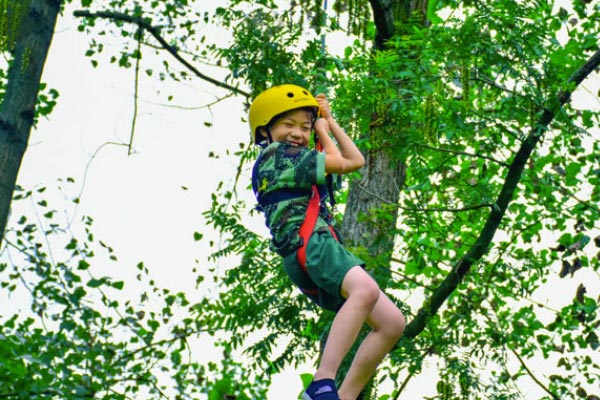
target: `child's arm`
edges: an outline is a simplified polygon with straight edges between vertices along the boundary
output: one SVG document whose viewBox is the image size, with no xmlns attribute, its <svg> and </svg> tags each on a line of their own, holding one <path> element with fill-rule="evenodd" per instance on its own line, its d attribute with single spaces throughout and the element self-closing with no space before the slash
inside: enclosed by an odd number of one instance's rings
<svg viewBox="0 0 600 400">
<path fill-rule="evenodd" d="M 330 173 L 341 174 L 348 173 L 357 170 L 363 166 L 365 162 L 363 155 L 350 138 L 334 119 L 331 113 L 328 101 L 324 94 L 318 94 L 315 98 L 320 106 L 321 118 L 315 122 L 315 130 L 322 145 L 325 153 L 325 164 L 326 172 Z M 334 142 L 329 135 L 329 131 L 333 134 L 338 146 Z"/>
</svg>

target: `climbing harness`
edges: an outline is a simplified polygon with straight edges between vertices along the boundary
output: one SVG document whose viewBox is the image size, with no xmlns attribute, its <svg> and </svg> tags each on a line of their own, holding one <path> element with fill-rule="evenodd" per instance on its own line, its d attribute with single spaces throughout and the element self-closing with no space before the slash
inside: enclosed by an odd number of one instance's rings
<svg viewBox="0 0 600 400">
<path fill-rule="evenodd" d="M 306 265 L 306 249 L 310 238 L 314 230 L 319 213 L 320 208 L 321 198 L 317 185 L 312 185 L 312 193 L 307 208 L 304 220 L 299 230 L 299 236 L 301 237 L 302 245 L 297 251 L 297 258 L 303 271 L 307 274 Z M 335 202 L 332 190 L 331 175 L 327 175 L 328 184 L 327 188 L 332 206 L 334 206 Z M 332 225 L 328 223 L 328 227 L 333 237 L 339 241 L 339 240 Z M 322 151 L 322 147 L 320 142 L 316 141 L 316 147 L 317 151 Z"/>
</svg>

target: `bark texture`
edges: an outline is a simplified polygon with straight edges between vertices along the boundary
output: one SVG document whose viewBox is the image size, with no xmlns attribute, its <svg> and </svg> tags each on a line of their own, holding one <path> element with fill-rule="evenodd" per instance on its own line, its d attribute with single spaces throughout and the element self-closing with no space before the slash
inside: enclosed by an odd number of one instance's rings
<svg viewBox="0 0 600 400">
<path fill-rule="evenodd" d="M 397 205 L 399 198 L 399 194 L 405 179 L 405 165 L 392 154 L 381 148 L 376 148 L 365 155 L 366 163 L 361 171 L 362 179 L 351 182 L 348 199 L 341 230 L 346 242 L 351 246 L 359 246 L 365 248 L 369 255 L 377 258 L 377 265 L 389 268 L 394 244 L 398 213 Z M 414 15 L 423 16 L 427 6 L 427 0 L 369 0 L 373 14 L 373 20 L 376 27 L 375 52 L 385 49 L 387 41 Z M 385 142 L 386 136 L 400 135 L 404 133 L 392 131 L 379 121 L 389 120 L 387 115 L 372 115 L 372 130 L 369 134 L 371 141 Z M 378 211 L 385 211 L 387 218 L 377 218 Z M 379 283 L 385 286 L 385 281 Z M 423 17 L 423 24 L 427 23 Z"/>
<path fill-rule="evenodd" d="M 378 282 L 385 289 L 390 274 L 382 276 L 378 271 L 389 271 L 394 244 L 398 215 L 398 204 L 400 192 L 405 180 L 406 166 L 383 146 L 376 146 L 365 155 L 366 163 L 361 170 L 362 178 L 351 182 L 341 230 L 346 245 L 362 247 L 375 262 L 368 267 L 383 267 L 374 269 Z M 387 41 L 394 36 L 399 26 L 416 12 L 426 9 L 427 0 L 369 0 L 372 9 L 376 32 L 374 52 L 385 49 Z M 383 121 L 388 120 L 387 116 L 374 113 L 371 117 L 371 131 L 365 133 L 373 143 L 385 143 L 386 136 L 399 135 L 404 133 L 391 130 Z M 373 378 L 360 395 L 359 400 L 376 398 L 376 385 Z M 355 346 L 340 369 L 338 378 L 345 376 L 356 350 Z M 386 217 L 380 219 L 381 213 L 385 213 Z"/>
<path fill-rule="evenodd" d="M 51 42 L 60 6 L 60 0 L 31 0 L 27 9 L 23 10 L 22 16 L 19 20 L 14 39 L 9 41 L 13 46 L 9 49 L 11 56 L 7 79 L 6 91 L 0 103 L 0 245 L 2 244 L 10 210 L 11 203 L 18 173 L 28 142 L 34 120 L 35 106 L 37 100 L 42 72 Z M 9 7 L 17 7 L 19 2 L 8 2 Z"/>
</svg>

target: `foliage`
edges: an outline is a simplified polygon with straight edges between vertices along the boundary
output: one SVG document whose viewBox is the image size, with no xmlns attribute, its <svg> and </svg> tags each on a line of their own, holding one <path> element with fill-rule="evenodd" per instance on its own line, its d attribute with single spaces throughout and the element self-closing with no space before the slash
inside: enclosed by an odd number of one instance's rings
<svg viewBox="0 0 600 400">
<path fill-rule="evenodd" d="M 373 40 L 368 31 L 332 60 L 328 74 L 336 89 L 335 110 L 340 120 L 354 132 L 365 151 L 385 151 L 407 163 L 408 173 L 400 204 L 402 214 L 394 263 L 391 267 L 393 281 L 388 284 L 392 293 L 432 292 L 456 260 L 472 246 L 504 182 L 504 177 L 518 147 L 552 100 L 567 88 L 566 81 L 595 52 L 598 8 L 576 6 L 574 14 L 545 2 L 520 3 L 502 0 L 451 9 L 449 2 L 437 2 L 438 12 L 449 16 L 428 27 L 403 27 L 383 51 L 372 53 L 362 40 Z M 525 375 L 553 398 L 570 398 L 574 387 L 586 388 L 599 377 L 598 363 L 590 355 L 599 347 L 594 331 L 598 326 L 597 300 L 585 295 L 587 283 L 579 290 L 580 300 L 558 302 L 559 310 L 539 303 L 555 316 L 556 322 L 543 322 L 534 300 L 549 281 L 560 286 L 555 277 L 576 279 L 577 270 L 598 271 L 599 261 L 588 245 L 599 232 L 598 185 L 598 109 L 578 109 L 568 104 L 556 115 L 545 134 L 542 146 L 532 156 L 491 249 L 428 327 L 412 343 L 402 343 L 384 374 L 399 383 L 405 369 L 418 373 L 426 356 L 439 360 L 441 371 L 437 398 L 462 397 L 514 398 L 519 395 L 519 378 Z M 256 90 L 303 73 L 304 65 L 293 63 L 294 57 L 259 46 L 271 37 L 268 27 L 238 41 L 223 54 L 252 55 L 242 64 L 249 70 L 243 77 Z M 556 359 L 556 373 L 549 383 L 540 381 L 525 360 L 541 357 Z M 238 281 L 271 282 L 270 273 L 244 267 L 234 273 Z M 235 216 L 246 211 L 212 207 L 212 224 L 228 231 L 227 239 L 239 236 L 240 225 L 230 231 L 213 214 Z M 562 324 L 565 315 L 573 317 L 585 303 L 589 307 L 579 323 Z M 374 125 L 386 127 L 386 137 L 370 136 Z M 491 366 L 501 372 L 486 376 L 477 371 Z M 268 66 L 294 65 L 293 71 L 279 71 Z M 311 43 L 299 40 L 297 54 Z M 578 267 L 561 273 L 564 263 Z M 242 320 L 235 331 L 249 329 Z M 237 251 L 242 258 L 248 254 L 242 246 Z M 517 373 L 509 371 L 513 362 L 518 363 Z M 385 209 L 376 217 L 387 218 Z M 296 27 L 307 29 L 298 21 Z"/>
<path fill-rule="evenodd" d="M 482 229 L 487 207 L 493 207 L 509 162 L 528 131 L 532 129 L 551 98 L 565 89 L 564 84 L 574 70 L 585 62 L 596 45 L 590 42 L 589 20 L 577 21 L 565 9 L 553 10 L 549 3 L 536 2 L 529 5 L 503 1 L 478 4 L 476 9 L 464 8 L 461 17 L 413 34 L 410 38 L 400 37 L 392 44 L 398 52 L 416 51 L 420 56 L 410 81 L 410 90 L 422 90 L 415 94 L 408 121 L 416 121 L 421 137 L 416 134 L 409 138 L 413 150 L 407 159 L 409 168 L 403 200 L 403 235 L 399 250 L 404 272 L 429 287 L 448 273 L 447 262 L 466 252 Z M 506 364 L 506 348 L 528 358 L 541 353 L 546 357 L 574 340 L 580 344 L 559 360 L 558 367 L 579 361 L 581 352 L 588 354 L 598 346 L 596 339 L 585 340 L 598 325 L 597 301 L 592 298 L 581 299 L 594 310 L 591 318 L 569 328 L 574 330 L 576 339 L 552 323 L 544 325 L 528 300 L 548 281 L 567 258 L 597 271 L 598 259 L 593 253 L 583 251 L 591 236 L 598 234 L 597 145 L 598 110 L 577 110 L 568 105 L 557 115 L 545 135 L 543 145 L 529 161 L 529 167 L 519 185 L 518 192 L 500 226 L 499 238 L 475 273 L 468 278 L 430 328 L 451 333 L 443 346 L 435 333 L 419 335 L 424 350 L 434 348 L 445 356 L 447 372 L 453 371 L 454 356 L 468 343 L 477 344 L 473 349 L 476 355 L 442 381 L 447 384 L 439 396 L 467 394 L 486 389 L 476 382 L 463 387 L 459 378 L 472 374 L 474 369 L 489 362 Z M 566 369 L 564 379 L 552 380 L 549 391 L 557 398 L 568 396 L 575 382 L 584 386 L 598 377 L 598 369 L 588 355 L 579 371 Z M 513 378 L 506 380 L 506 374 L 499 374 L 490 389 L 493 395 L 501 385 L 509 388 Z M 556 316 L 571 315 L 576 304 L 567 302 Z M 556 36 L 559 30 L 568 31 L 563 42 Z M 556 239 L 563 247 L 553 247 Z"/>
<path fill-rule="evenodd" d="M 391 210 L 401 209 L 394 256 L 386 286 L 410 317 L 433 292 L 477 239 L 503 185 L 509 166 L 528 133 L 539 128 L 539 118 L 566 86 L 569 77 L 597 50 L 600 8 L 591 2 L 574 1 L 571 8 L 554 7 L 552 1 L 430 1 L 424 11 L 430 24 L 422 25 L 423 14 L 403 15 L 396 1 L 397 30 L 382 50 L 372 51 L 377 32 L 365 0 L 335 1 L 334 13 L 324 14 L 319 1 L 236 1 L 204 10 L 195 1 L 111 1 L 105 4 L 83 0 L 80 5 L 93 13 L 107 6 L 114 19 L 80 18 L 80 30 L 92 36 L 88 56 L 96 66 L 106 49 L 103 36 L 120 37 L 123 47 L 111 48 L 108 61 L 129 69 L 147 53 L 184 55 L 193 63 L 215 68 L 223 83 L 255 93 L 275 83 L 296 82 L 333 96 L 336 115 L 367 154 L 389 154 L 408 166 L 400 202 L 372 212 L 376 219 L 392 219 Z M 2 394 L 26 393 L 27 398 L 44 395 L 160 398 L 170 395 L 222 398 L 225 391 L 241 398 L 264 398 L 271 373 L 309 361 L 331 316 L 319 312 L 291 288 L 265 236 L 250 230 L 248 221 L 258 217 L 239 192 L 248 190 L 248 182 L 240 182 L 257 150 L 244 146 L 236 152 L 241 164 L 234 189 L 223 184 L 214 190 L 212 207 L 204 213 L 208 225 L 221 235 L 218 239 L 197 231 L 196 240 L 208 240 L 214 249 L 208 268 L 197 271 L 199 282 L 209 276 L 222 291 L 193 305 L 183 293 L 172 293 L 155 285 L 143 263 L 136 267 L 139 300 L 120 299 L 125 283 L 102 272 L 103 258 L 116 258 L 108 246 L 93 236 L 91 217 L 82 219 L 83 232 L 71 233 L 41 196 L 44 188 L 17 194 L 44 209 L 37 224 L 22 217 L 8 237 L 1 266 L 3 289 L 13 294 L 25 288 L 31 294 L 32 317 L 4 316 L 0 330 L 0 347 Z M 412 340 L 402 341 L 383 367 L 378 379 L 395 387 L 381 399 L 401 398 L 406 383 L 425 369 L 426 361 L 437 364 L 439 375 L 434 398 L 519 398 L 525 383 L 533 382 L 547 398 L 592 398 L 600 373 L 597 357 L 599 316 L 597 290 L 600 238 L 600 154 L 598 105 L 565 105 L 543 129 L 543 143 L 532 154 L 491 247 L 424 330 Z M 161 68 L 146 68 L 147 74 L 175 82 L 192 78 L 189 68 L 164 56 Z M 208 334 L 226 356 L 203 364 L 190 351 L 192 338 L 206 340 Z M 324 46 L 333 34 L 346 36 L 341 52 Z M 229 34 L 223 42 L 208 34 L 207 26 L 221 26 Z M 575 289 L 567 299 L 545 294 L 569 284 Z M 529 366 L 540 359 L 547 362 L 548 378 Z M 155 27 L 169 48 L 145 31 L 143 26 Z"/>
<path fill-rule="evenodd" d="M 266 386 L 259 378 L 249 381 L 243 367 L 230 357 L 212 361 L 192 349 L 196 340 L 210 341 L 218 337 L 203 316 L 203 303 L 191 304 L 186 294 L 162 288 L 150 277 L 149 268 L 141 262 L 134 266 L 122 266 L 110 245 L 93 235 L 93 218 L 86 216 L 81 217 L 82 230 L 74 233 L 68 213 L 57 210 L 46 200 L 47 188 L 43 186 L 32 190 L 19 190 L 15 197 L 17 202 L 30 202 L 35 212 L 35 219 L 22 215 L 13 229 L 8 232 L 0 266 L 2 296 L 16 297 L 29 309 L 4 311 L 0 327 L 0 397 L 17 399 L 54 398 L 80 399 L 85 398 L 121 399 L 136 397 L 150 399 L 195 397 L 204 392 L 211 399 L 220 399 L 227 395 L 241 399 L 264 398 Z M 61 190 L 68 192 L 73 180 L 69 179 L 60 183 Z"/>
</svg>

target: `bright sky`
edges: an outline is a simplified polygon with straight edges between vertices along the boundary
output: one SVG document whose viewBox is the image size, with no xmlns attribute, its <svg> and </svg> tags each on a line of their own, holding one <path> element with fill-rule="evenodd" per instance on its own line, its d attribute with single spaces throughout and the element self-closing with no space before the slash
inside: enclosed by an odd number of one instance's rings
<svg viewBox="0 0 600 400">
<path fill-rule="evenodd" d="M 118 264 L 108 266 L 107 274 L 123 274 L 123 266 L 132 267 L 143 260 L 161 286 L 196 294 L 192 269 L 205 260 L 209 250 L 204 243 L 193 241 L 193 231 L 206 232 L 201 214 L 210 207 L 210 195 L 220 180 L 230 182 L 235 175 L 235 161 L 225 156 L 227 146 L 248 141 L 249 129 L 241 119 L 244 111 L 240 99 L 228 99 L 207 109 L 200 107 L 214 101 L 215 88 L 199 80 L 168 86 L 141 73 L 139 110 L 133 155 L 128 156 L 126 147 L 111 145 L 101 146 L 108 142 L 128 143 L 133 112 L 133 69 L 125 70 L 103 62 L 95 70 L 85 56 L 88 38 L 77 31 L 77 23 L 68 11 L 59 21 L 52 48 L 45 67 L 43 81 L 60 92 L 57 107 L 47 120 L 43 120 L 33 133 L 17 182 L 28 189 L 43 184 L 53 189 L 58 178 L 73 177 L 77 182 L 68 195 L 76 197 L 85 178 L 80 205 L 75 220 L 86 214 L 93 216 L 95 235 L 112 246 L 120 260 Z M 312 371 L 308 369 L 285 372 L 275 383 L 273 393 L 300 393 L 299 373 Z M 435 391 L 431 374 L 424 373 L 411 384 L 420 396 L 433 395 Z M 174 104 L 196 109 L 181 109 L 163 106 L 169 93 L 175 97 Z M 255 228 L 266 233 L 261 220 L 256 220 Z M 222 157 L 217 159 L 208 157 L 211 150 Z M 203 122 L 211 122 L 213 127 L 206 127 Z M 90 164 L 90 157 L 98 151 L 96 156 Z M 13 215 L 20 215 L 16 205 Z M 540 394 L 534 386 L 531 393 Z"/>
</svg>

